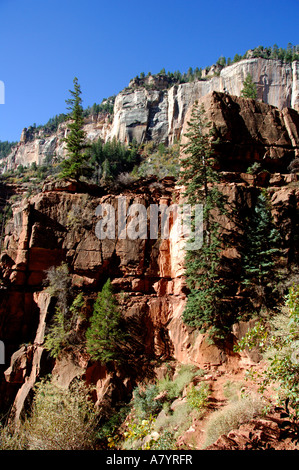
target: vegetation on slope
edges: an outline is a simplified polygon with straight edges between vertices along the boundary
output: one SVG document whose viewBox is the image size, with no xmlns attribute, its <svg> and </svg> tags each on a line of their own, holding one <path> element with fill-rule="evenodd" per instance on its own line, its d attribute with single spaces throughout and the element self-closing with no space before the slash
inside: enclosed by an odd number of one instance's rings
<svg viewBox="0 0 299 470">
<path fill-rule="evenodd" d="M 223 68 L 239 62 L 242 60 L 250 58 L 259 58 L 280 60 L 286 63 L 290 63 L 299 59 L 299 45 L 293 45 L 292 43 L 288 43 L 287 48 L 280 48 L 277 44 L 268 47 L 260 46 L 254 48 L 247 51 L 243 54 L 236 53 L 233 59 L 220 56 L 216 63 L 219 68 L 218 71 L 209 66 L 204 69 L 196 67 L 196 68 L 189 67 L 188 71 L 183 73 L 179 71 L 172 72 L 168 71 L 166 73 L 165 68 L 162 68 L 160 72 L 156 74 L 147 73 L 147 75 L 143 72 L 135 78 L 141 82 L 146 78 L 151 77 L 167 77 L 168 81 L 168 86 L 172 86 L 176 84 L 191 82 L 195 80 L 203 80 L 210 78 L 211 74 L 217 74 Z"/>
<path fill-rule="evenodd" d="M 10 153 L 12 149 L 18 142 L 0 141 L 0 160 L 8 156 Z"/>
</svg>

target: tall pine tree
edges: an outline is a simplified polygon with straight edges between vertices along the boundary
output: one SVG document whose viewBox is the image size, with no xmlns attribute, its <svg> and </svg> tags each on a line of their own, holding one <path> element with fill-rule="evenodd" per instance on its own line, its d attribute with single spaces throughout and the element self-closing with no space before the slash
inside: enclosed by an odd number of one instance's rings
<svg viewBox="0 0 299 470">
<path fill-rule="evenodd" d="M 87 351 L 91 356 L 92 360 L 99 360 L 103 363 L 107 363 L 113 360 L 119 360 L 119 347 L 124 335 L 120 327 L 121 317 L 121 312 L 114 295 L 110 279 L 108 279 L 104 285 L 95 302 L 92 316 L 90 320 L 90 325 L 86 333 L 87 347 Z"/>
<path fill-rule="evenodd" d="M 60 175 L 62 178 L 67 177 L 75 178 L 77 180 L 85 174 L 89 174 L 90 170 L 87 164 L 87 157 L 84 151 L 87 147 L 86 142 L 86 134 L 83 129 L 84 121 L 84 113 L 82 105 L 81 89 L 76 76 L 73 81 L 74 85 L 74 90 L 69 90 L 72 97 L 65 102 L 68 104 L 70 122 L 68 125 L 68 135 L 62 140 L 66 143 L 67 157 L 62 163 L 62 171 Z"/>
<path fill-rule="evenodd" d="M 181 163 L 180 182 L 185 188 L 184 194 L 189 204 L 203 204 L 203 239 L 202 248 L 195 250 L 187 250 L 185 259 L 187 284 L 190 290 L 183 316 L 183 320 L 187 325 L 204 330 L 210 329 L 211 334 L 215 329 L 218 335 L 225 326 L 225 322 L 223 307 L 221 303 L 225 288 L 220 275 L 221 267 L 221 251 L 223 247 L 223 238 L 217 217 L 225 212 L 225 198 L 218 188 L 218 174 L 215 168 L 215 156 L 212 149 L 213 131 L 210 123 L 205 116 L 205 108 L 196 102 L 192 110 L 191 118 L 188 123 L 187 142 L 183 147 L 183 156 Z"/>
<path fill-rule="evenodd" d="M 272 218 L 270 203 L 265 190 L 259 194 L 251 217 L 246 220 L 246 227 L 245 240 L 243 252 L 243 285 L 248 289 L 250 297 L 254 304 L 264 307 L 270 305 L 274 300 L 273 292 L 276 285 L 276 259 L 279 252 L 279 246 L 280 238 L 278 230 L 275 227 Z"/>
</svg>

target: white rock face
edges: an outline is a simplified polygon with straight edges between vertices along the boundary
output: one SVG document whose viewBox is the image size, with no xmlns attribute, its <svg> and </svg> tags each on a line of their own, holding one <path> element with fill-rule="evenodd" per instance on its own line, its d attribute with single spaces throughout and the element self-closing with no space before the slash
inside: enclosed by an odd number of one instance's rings
<svg viewBox="0 0 299 470">
<path fill-rule="evenodd" d="M 246 76 L 250 74 L 257 87 L 258 99 L 263 101 L 280 109 L 291 107 L 299 111 L 299 62 L 295 61 L 290 64 L 275 60 L 251 58 L 239 62 L 226 67 L 221 70 L 220 74 L 203 80 L 173 86 L 168 90 L 165 83 L 155 85 L 156 89 L 141 87 L 133 80 L 130 87 L 119 93 L 116 98 L 114 108 L 114 116 L 111 124 L 108 119 L 92 120 L 86 123 L 85 128 L 89 140 L 94 141 L 100 138 L 106 141 L 115 138 L 124 143 L 130 143 L 135 139 L 138 144 L 152 140 L 159 143 L 171 144 L 180 137 L 189 107 L 197 100 L 213 91 L 226 92 L 232 95 L 240 96 Z M 65 156 L 65 150 L 61 140 L 64 136 L 66 129 L 66 124 L 61 124 L 56 134 L 47 137 L 43 136 L 32 141 L 26 140 L 26 136 L 22 134 L 20 143 L 4 161 L 6 171 L 15 168 L 19 165 L 29 166 L 33 162 L 40 164 L 44 163 L 47 158 Z"/>
<path fill-rule="evenodd" d="M 292 70 L 293 74 L 292 83 L 292 90 L 291 103 L 291 107 L 299 111 L 299 61 L 294 61 L 292 64 Z"/>
<path fill-rule="evenodd" d="M 15 169 L 20 165 L 30 167 L 33 162 L 40 166 L 48 161 L 55 161 L 66 156 L 65 143 L 61 140 L 66 136 L 67 128 L 66 123 L 63 123 L 58 126 L 57 132 L 47 136 L 42 132 L 39 133 L 36 138 L 32 139 L 31 140 L 26 129 L 23 129 L 19 144 L 14 148 L 9 156 L 2 160 L 4 164 L 4 171 Z M 97 140 L 100 138 L 105 139 L 107 134 L 107 129 L 110 130 L 111 124 L 107 118 L 96 119 L 91 118 L 85 122 L 84 129 L 87 139 L 92 142 Z"/>
<path fill-rule="evenodd" d="M 299 110 L 299 63 L 295 61 L 291 64 L 285 64 L 278 60 L 256 59 L 252 58 L 244 60 L 224 68 L 220 74 L 209 79 L 173 86 L 169 90 L 149 91 L 144 88 L 138 88 L 121 92 L 117 97 L 114 110 L 114 121 L 110 132 L 106 138 L 116 138 L 127 143 L 135 139 L 140 143 L 151 139 L 172 144 L 180 135 L 188 108 L 198 99 L 212 91 L 227 92 L 232 95 L 240 96 L 246 76 L 250 74 L 257 87 L 258 99 L 281 109 L 289 107 Z"/>
</svg>

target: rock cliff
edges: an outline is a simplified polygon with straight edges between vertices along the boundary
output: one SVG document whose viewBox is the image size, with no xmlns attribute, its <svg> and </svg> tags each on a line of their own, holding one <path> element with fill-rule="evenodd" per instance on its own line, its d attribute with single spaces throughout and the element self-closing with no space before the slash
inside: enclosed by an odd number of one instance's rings
<svg viewBox="0 0 299 470">
<path fill-rule="evenodd" d="M 67 123 L 61 123 L 56 132 L 50 134 L 43 130 L 35 131 L 31 129 L 23 129 L 19 143 L 13 149 L 10 155 L 3 160 L 4 166 L 4 171 L 15 169 L 20 165 L 29 167 L 33 163 L 40 165 L 44 164 L 55 163 L 66 156 L 64 140 L 67 132 Z M 105 140 L 107 133 L 111 126 L 109 116 L 101 114 L 97 116 L 91 116 L 85 119 L 84 130 L 86 133 L 86 137 L 89 142 L 94 142 L 100 138 Z"/>
<path fill-rule="evenodd" d="M 151 88 L 138 87 L 134 83 L 127 89 L 118 94 L 115 103 L 113 122 L 109 137 L 115 137 L 125 142 L 129 142 L 135 138 L 139 143 L 152 139 L 159 142 L 165 142 L 171 144 L 180 137 L 185 121 L 186 113 L 190 106 L 197 100 L 213 91 L 226 92 L 231 95 L 240 96 L 246 76 L 250 74 L 257 86 L 258 100 L 282 109 L 288 107 L 299 109 L 299 94 L 298 90 L 299 76 L 299 65 L 296 61 L 291 64 L 283 64 L 278 60 L 255 59 L 247 59 L 230 66 L 223 68 L 219 74 L 206 79 L 174 86 L 169 89 L 152 90 Z"/>
<path fill-rule="evenodd" d="M 182 319 L 187 293 L 184 266 L 184 239 L 175 237 L 175 219 L 170 219 L 170 235 L 168 239 L 157 238 L 125 239 L 117 230 L 115 239 L 98 239 L 96 228 L 99 218 L 96 209 L 101 204 L 110 204 L 115 210 L 117 226 L 120 198 L 126 198 L 126 205 L 140 204 L 149 211 L 151 205 L 182 203 L 182 189 L 171 176 L 160 181 L 154 176 L 112 188 L 69 181 L 46 180 L 41 192 L 13 206 L 13 216 L 6 227 L 0 262 L 0 338 L 5 338 L 6 364 L 1 367 L 0 392 L 0 409 L 6 411 L 12 406 L 15 420 L 23 413 L 37 379 L 51 372 L 61 387 L 68 387 L 75 377 L 82 377 L 96 388 L 96 404 L 108 409 L 110 404 L 129 399 L 137 383 L 162 375 L 165 362 L 192 364 L 204 369 L 213 383 L 218 377 L 243 373 L 249 365 L 260 359 L 255 353 L 236 354 L 232 346 L 248 328 L 248 323 L 233 324 L 228 341 L 220 346 L 209 343 L 207 335 L 186 326 Z M 117 96 L 113 123 L 104 117 L 89 123 L 90 139 L 116 137 L 124 141 L 153 139 L 158 142 L 169 141 L 184 134 L 190 114 L 190 105 L 197 97 L 204 106 L 220 141 L 216 148 L 221 176 L 220 188 L 227 195 L 234 217 L 221 219 L 222 226 L 241 237 L 246 229 L 244 222 L 246 214 L 251 210 L 261 189 L 267 188 L 271 198 L 273 218 L 282 238 L 280 268 L 289 275 L 291 266 L 298 266 L 299 254 L 297 244 L 299 191 L 296 174 L 287 170 L 299 153 L 299 114 L 294 108 L 281 108 L 259 101 L 249 100 L 205 88 L 216 82 L 224 86 L 221 75 L 208 81 L 182 85 L 169 89 L 149 90 L 132 87 Z M 111 279 L 121 305 L 126 328 L 130 335 L 126 348 L 126 364 L 119 367 L 116 363 L 109 367 L 91 360 L 81 339 L 86 327 L 84 321 L 76 325 L 77 342 L 54 361 L 44 347 L 45 330 L 54 312 L 54 306 L 44 284 L 46 272 L 50 267 L 59 265 L 63 261 L 67 262 L 74 292 L 82 292 L 86 301 L 86 318 L 89 318 L 97 294 L 107 279 Z M 62 148 L 57 146 L 66 129 L 62 124 L 53 141 L 53 148 L 46 142 L 31 141 L 25 131 L 14 156 L 14 166 L 18 161 L 18 154 L 22 155 L 23 164 L 30 161 L 26 149 L 32 148 L 32 160 L 40 162 L 54 151 L 63 154 Z M 223 255 L 236 274 L 231 286 L 232 295 L 242 309 L 242 296 L 239 289 L 240 257 L 236 241 Z M 265 61 L 255 58 L 233 66 L 246 75 L 251 65 L 262 67 Z M 243 437 L 230 435 L 232 448 L 241 448 Z M 256 173 L 245 172 L 254 162 L 261 165 Z M 280 103 L 282 107 L 292 98 L 290 88 Z M 275 61 L 275 69 L 271 77 L 283 72 Z M 267 97 L 271 96 L 273 88 L 269 85 Z M 258 432 L 252 442 L 254 448 L 258 439 Z M 226 86 L 234 87 L 227 77 Z M 224 438 L 214 448 L 223 446 Z"/>
<path fill-rule="evenodd" d="M 105 408 L 116 402 L 129 399 L 134 388 L 138 383 L 156 376 L 164 362 L 174 362 L 195 365 L 207 371 L 217 370 L 217 374 L 233 374 L 245 369 L 258 358 L 253 354 L 241 356 L 233 352 L 233 344 L 248 327 L 246 323 L 233 329 L 230 341 L 220 347 L 210 343 L 206 335 L 191 329 L 181 321 L 187 294 L 184 275 L 184 241 L 171 236 L 176 227 L 171 224 L 169 240 L 131 240 L 122 238 L 99 240 L 95 234 L 97 220 L 96 209 L 99 204 L 108 203 L 115 207 L 117 216 L 119 197 L 127 197 L 127 202 L 143 204 L 148 208 L 150 204 L 170 204 L 176 196 L 179 201 L 180 193 L 173 180 L 166 179 L 158 184 L 154 178 L 138 182 L 135 186 L 125 189 L 119 193 L 86 192 L 86 187 L 56 183 L 46 184 L 42 193 L 35 196 L 15 210 L 14 217 L 8 226 L 1 261 L 2 287 L 1 291 L 0 334 L 5 340 L 7 362 L 1 382 L 1 408 L 5 409 L 13 404 L 14 416 L 17 420 L 22 414 L 36 380 L 51 372 L 62 387 L 67 387 L 75 377 L 84 377 L 87 382 L 96 386 L 96 402 Z M 61 357 L 53 361 L 44 347 L 45 328 L 54 313 L 49 294 L 44 287 L 46 272 L 50 267 L 59 265 L 63 260 L 68 262 L 74 292 L 83 292 L 88 305 L 92 305 L 98 292 L 107 278 L 111 278 L 121 305 L 126 329 L 130 334 L 126 349 L 126 365 L 107 368 L 98 362 L 92 362 L 84 348 L 84 340 L 65 350 Z M 284 239 L 284 266 L 290 266 L 298 257 L 294 243 L 297 222 L 296 209 L 299 199 L 299 188 L 275 186 L 275 178 L 272 190 L 273 213 Z M 257 188 L 250 183 L 225 181 L 223 187 L 230 199 L 230 205 L 245 213 L 253 203 Z M 225 255 L 238 272 L 239 255 L 236 246 Z M 75 220 L 68 217 L 72 213 L 80 216 Z"/>
<path fill-rule="evenodd" d="M 106 140 L 115 138 L 127 144 L 135 139 L 138 144 L 153 140 L 158 143 L 162 142 L 171 145 L 175 140 L 180 138 L 185 124 L 187 111 L 194 102 L 204 96 L 214 91 L 225 92 L 239 97 L 247 74 L 251 74 L 257 87 L 258 95 L 258 100 L 276 107 L 280 110 L 287 108 L 299 109 L 299 64 L 296 60 L 290 64 L 279 61 L 259 58 L 253 58 L 244 60 L 224 68 L 212 76 L 208 76 L 204 79 L 169 87 L 168 81 L 164 78 L 148 80 L 147 84 L 131 81 L 129 87 L 120 92 L 116 97 L 112 122 L 107 116 L 100 115 L 92 120 L 87 120 L 85 128 L 89 140 L 93 141 L 99 138 Z M 20 142 L 10 155 L 4 161 L 6 169 L 12 169 L 20 165 L 29 166 L 33 161 L 40 165 L 48 159 L 64 157 L 64 148 L 60 140 L 65 136 L 66 128 L 65 124 L 61 124 L 57 132 L 52 135 L 45 135 L 43 132 L 30 141 L 27 129 L 23 131 Z"/>
<path fill-rule="evenodd" d="M 96 210 L 99 204 L 108 203 L 118 211 L 119 198 L 126 197 L 127 204 L 140 203 L 149 210 L 150 204 L 169 204 L 181 201 L 181 189 L 171 177 L 158 182 L 154 176 L 113 190 L 84 183 L 53 181 L 45 182 L 42 192 L 14 207 L 14 216 L 7 226 L 1 257 L 1 278 L 0 337 L 5 338 L 7 358 L 12 358 L 1 384 L 4 396 L 14 401 L 17 418 L 37 377 L 52 370 L 64 387 L 76 376 L 83 376 L 96 385 L 98 402 L 129 396 L 135 384 L 151 374 L 157 373 L 157 364 L 167 360 L 193 364 L 206 368 L 215 367 L 219 370 L 238 369 L 253 359 L 246 356 L 242 359 L 232 351 L 232 346 L 241 329 L 232 330 L 232 341 L 221 348 L 210 344 L 205 335 L 186 327 L 181 320 L 186 298 L 186 288 L 184 274 L 184 240 L 171 237 L 176 228 L 172 221 L 169 239 L 130 239 L 117 236 L 112 240 L 100 240 L 96 234 L 97 215 Z M 214 92 L 201 98 L 222 144 L 218 149 L 222 175 L 221 188 L 228 196 L 230 206 L 243 216 L 252 206 L 261 187 L 271 187 L 273 214 L 283 239 L 281 266 L 286 267 L 298 262 L 298 248 L 295 243 L 297 226 L 297 209 L 299 196 L 296 175 L 287 173 L 287 166 L 298 153 L 298 113 L 294 110 L 280 110 L 264 103 Z M 73 289 L 82 292 L 91 305 L 106 279 L 111 278 L 122 305 L 131 340 L 128 345 L 130 356 L 124 369 L 107 370 L 103 365 L 91 363 L 81 344 L 53 364 L 43 347 L 45 325 L 53 313 L 53 307 L 43 284 L 48 268 L 59 265 L 64 260 L 70 266 Z M 234 245 L 225 255 L 237 274 L 239 262 L 238 246 Z M 260 162 L 265 166 L 256 175 L 245 173 L 244 169 L 255 162 Z M 230 221 L 229 226 L 232 233 L 243 231 L 239 223 Z M 238 292 L 238 280 L 233 288 Z"/>
</svg>

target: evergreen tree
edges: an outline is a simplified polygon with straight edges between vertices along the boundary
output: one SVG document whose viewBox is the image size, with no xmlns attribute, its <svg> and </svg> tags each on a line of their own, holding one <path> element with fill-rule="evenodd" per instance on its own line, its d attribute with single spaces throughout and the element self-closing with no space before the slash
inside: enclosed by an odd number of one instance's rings
<svg viewBox="0 0 299 470">
<path fill-rule="evenodd" d="M 16 142 L 0 141 L 0 159 L 5 158 L 11 151 L 14 146 L 17 145 L 18 142 Z"/>
<path fill-rule="evenodd" d="M 273 288 L 276 284 L 275 279 L 275 259 L 279 251 L 278 245 L 279 243 L 279 234 L 273 223 L 269 201 L 265 192 L 261 192 L 257 200 L 252 216 L 247 221 L 244 247 L 243 254 L 243 284 L 249 289 L 251 297 L 261 305 L 267 305 L 273 298 Z"/>
<path fill-rule="evenodd" d="M 242 56 L 238 54 L 235 54 L 233 61 L 234 63 L 238 62 L 242 60 Z"/>
<path fill-rule="evenodd" d="M 63 139 L 66 144 L 68 158 L 62 162 L 62 168 L 61 177 L 71 177 L 79 180 L 82 175 L 88 174 L 90 170 L 87 166 L 87 156 L 83 153 L 87 146 L 85 142 L 86 135 L 83 129 L 84 121 L 84 113 L 82 105 L 81 93 L 81 89 L 76 76 L 73 81 L 74 85 L 74 90 L 69 90 L 72 97 L 65 102 L 69 105 L 68 109 L 71 111 L 70 116 L 70 122 L 67 127 L 69 131 L 65 139 Z"/>
<path fill-rule="evenodd" d="M 254 83 L 251 75 L 249 73 L 243 83 L 243 88 L 241 92 L 241 96 L 248 98 L 257 99 L 257 91 L 255 83 Z"/>
<path fill-rule="evenodd" d="M 187 202 L 191 204 L 203 203 L 203 240 L 202 247 L 197 250 L 187 250 L 185 261 L 187 283 L 190 290 L 183 316 L 184 322 L 190 326 L 205 330 L 213 326 L 217 330 L 221 330 L 225 323 L 221 301 L 225 288 L 220 276 L 221 262 L 221 251 L 223 247 L 223 240 L 216 214 L 225 213 L 225 199 L 217 187 L 218 175 L 214 168 L 215 164 L 215 157 L 211 147 L 211 141 L 213 134 L 210 122 L 206 119 L 204 107 L 195 103 L 192 113 L 187 134 L 188 142 L 184 147 L 184 155 L 181 162 L 182 169 L 180 176 L 180 182 L 185 188 L 184 194 L 187 198 Z"/>
<path fill-rule="evenodd" d="M 90 320 L 90 326 L 86 333 L 87 347 L 87 351 L 91 356 L 92 360 L 99 360 L 103 363 L 107 363 L 113 360 L 119 359 L 118 351 L 119 343 L 123 339 L 124 335 L 120 327 L 121 313 L 115 297 L 113 291 L 110 279 L 104 284 L 102 291 L 99 293 L 95 303 L 92 316 Z"/>
<path fill-rule="evenodd" d="M 97 183 L 99 183 L 99 179 L 106 182 L 116 177 L 122 172 L 131 171 L 138 159 L 138 150 L 134 143 L 129 147 L 122 144 L 115 139 L 103 143 L 100 138 L 97 142 L 92 143 L 87 151 L 91 167 Z"/>
</svg>

